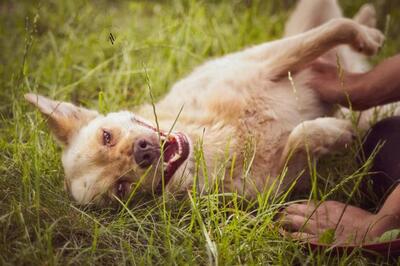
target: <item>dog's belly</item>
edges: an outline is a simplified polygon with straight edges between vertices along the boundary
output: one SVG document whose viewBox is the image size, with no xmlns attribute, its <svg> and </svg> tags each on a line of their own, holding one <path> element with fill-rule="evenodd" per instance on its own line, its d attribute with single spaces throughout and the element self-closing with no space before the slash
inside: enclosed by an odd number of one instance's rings
<svg viewBox="0 0 400 266">
<path fill-rule="evenodd" d="M 276 143 L 279 138 L 283 142 L 292 129 L 302 122 L 324 116 L 331 115 L 332 108 L 320 101 L 316 93 L 306 85 L 311 76 L 310 72 L 306 70 L 297 74 L 291 83 L 286 78 L 279 82 L 260 80 L 243 81 L 239 79 L 224 79 L 210 84 L 208 76 L 198 76 L 184 80 L 176 85 L 164 99 L 157 104 L 159 120 L 174 121 L 183 107 L 183 112 L 179 116 L 178 126 L 183 128 L 188 125 L 197 125 L 205 128 L 210 127 L 217 123 L 228 125 L 236 128 L 240 138 L 250 135 L 256 136 L 259 144 L 258 149 L 271 150 L 272 143 Z"/>
<path fill-rule="evenodd" d="M 238 126 L 239 135 L 242 139 L 242 143 L 250 138 L 254 138 L 256 142 L 255 152 L 252 167 L 251 181 L 255 184 L 245 186 L 248 188 L 243 192 L 248 196 L 255 196 L 258 188 L 267 189 L 274 183 L 276 177 L 280 175 L 282 170 L 279 162 L 285 145 L 289 135 L 294 128 L 302 122 L 331 114 L 331 108 L 322 103 L 317 96 L 314 91 L 302 83 L 300 75 L 296 87 L 294 91 L 290 83 L 284 82 L 271 89 L 253 95 L 243 111 L 242 115 L 239 119 L 240 123 Z M 235 186 L 238 189 L 243 186 L 243 180 L 237 177 Z"/>
<path fill-rule="evenodd" d="M 282 151 L 290 133 L 301 122 L 323 116 L 329 115 L 329 107 L 325 106 L 318 98 L 315 92 L 306 85 L 310 75 L 306 70 L 294 76 L 294 85 L 285 79 L 279 82 L 274 82 L 262 80 L 244 80 L 239 78 L 223 79 L 210 82 L 207 76 L 198 76 L 189 78 L 177 83 L 167 96 L 157 104 L 156 108 L 158 117 L 161 122 L 160 127 L 168 129 L 174 122 L 182 107 L 183 111 L 179 116 L 176 130 L 180 130 L 188 133 L 195 138 L 202 138 L 204 128 L 205 134 L 203 143 L 207 161 L 208 168 L 214 169 L 214 158 L 219 157 L 218 153 L 226 150 L 226 142 L 229 141 L 235 145 L 230 151 L 238 153 L 238 159 L 232 180 L 226 178 L 225 185 L 226 191 L 240 191 L 248 196 L 255 196 L 258 189 L 262 188 L 267 189 L 281 172 L 279 161 Z M 249 177 L 250 184 L 244 186 L 243 167 L 247 167 L 244 162 L 252 158 L 244 158 L 244 156 L 254 156 Z M 254 143 L 254 153 L 248 153 L 244 152 L 249 143 Z M 152 108 L 148 107 L 149 113 L 149 118 L 153 117 Z M 243 191 L 243 187 L 247 188 Z"/>
</svg>

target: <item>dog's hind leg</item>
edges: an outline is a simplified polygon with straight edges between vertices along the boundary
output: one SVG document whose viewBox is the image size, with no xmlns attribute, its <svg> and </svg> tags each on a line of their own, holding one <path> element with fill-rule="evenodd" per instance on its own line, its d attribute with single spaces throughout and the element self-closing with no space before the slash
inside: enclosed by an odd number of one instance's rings
<svg viewBox="0 0 400 266">
<path fill-rule="evenodd" d="M 308 175 L 310 168 L 306 168 L 310 161 L 314 161 L 326 154 L 344 149 L 347 145 L 351 144 L 354 138 L 354 133 L 352 124 L 349 121 L 335 118 L 318 118 L 314 120 L 305 121 L 294 128 L 290 134 L 287 142 L 281 155 L 280 162 L 280 169 L 284 170 L 286 168 L 286 176 L 290 182 L 295 180 L 295 179 L 302 170 L 304 175 Z M 296 188 L 299 189 L 309 187 L 306 180 L 302 180 Z"/>
<path fill-rule="evenodd" d="M 336 0 L 300 0 L 295 9 L 285 25 L 285 32 L 284 36 L 287 37 L 299 34 L 309 30 L 327 22 L 332 19 L 342 17 L 342 13 L 341 9 Z"/>
</svg>

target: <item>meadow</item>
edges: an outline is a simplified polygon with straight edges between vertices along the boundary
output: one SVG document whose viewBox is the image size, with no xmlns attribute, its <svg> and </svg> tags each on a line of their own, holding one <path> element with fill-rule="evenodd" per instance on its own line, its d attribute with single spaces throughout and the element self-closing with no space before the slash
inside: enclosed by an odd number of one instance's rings
<svg viewBox="0 0 400 266">
<path fill-rule="evenodd" d="M 376 265 L 400 263 L 393 258 L 378 256 L 364 256 L 359 249 L 340 256 L 329 250 L 314 252 L 307 246 L 280 234 L 278 224 L 273 219 L 279 209 L 293 199 L 289 194 L 275 197 L 269 193 L 262 194 L 254 201 L 247 201 L 237 195 L 226 195 L 216 192 L 206 195 L 194 193 L 185 199 L 168 202 L 162 197 L 136 202 L 130 206 L 122 205 L 117 209 L 96 209 L 77 206 L 63 189 L 63 172 L 60 161 L 60 148 L 50 134 L 42 116 L 23 99 L 24 92 L 36 92 L 60 100 L 72 101 L 103 113 L 132 108 L 150 100 L 149 87 L 156 100 L 161 98 L 175 82 L 207 59 L 238 50 L 246 46 L 280 38 L 287 18 L 294 6 L 295 0 L 224 0 L 114 1 L 108 0 L 60 1 L 56 0 L 30 1 L 4 0 L 0 4 L 0 265 L 106 265 L 117 264 L 140 265 L 160 264 L 164 265 L 236 265 L 240 264 L 285 265 L 301 264 L 332 265 Z M 354 204 L 361 204 L 364 196 L 354 187 L 367 170 L 358 168 L 353 159 L 360 144 L 356 144 L 345 152 L 324 158 L 314 170 L 314 186 L 308 197 L 346 200 Z M 379 26 L 386 34 L 386 43 L 379 55 L 370 59 L 374 63 L 396 53 L 400 44 L 400 2 L 396 0 L 373 0 L 378 12 Z M 341 0 L 346 16 L 352 16 L 366 0 Z"/>
</svg>

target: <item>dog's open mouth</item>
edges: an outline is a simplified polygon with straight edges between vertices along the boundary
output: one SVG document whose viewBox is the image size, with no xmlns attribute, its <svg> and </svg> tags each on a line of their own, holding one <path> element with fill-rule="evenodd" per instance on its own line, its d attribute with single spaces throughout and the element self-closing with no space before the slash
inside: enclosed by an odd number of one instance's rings
<svg viewBox="0 0 400 266">
<path fill-rule="evenodd" d="M 164 142 L 163 147 L 163 158 L 164 182 L 164 186 L 166 186 L 179 167 L 185 162 L 189 155 L 190 151 L 190 147 L 188 139 L 185 134 L 178 132 L 180 133 L 172 133 L 167 136 L 163 137 L 162 138 Z M 162 181 L 161 179 L 160 186 L 162 186 Z"/>
<path fill-rule="evenodd" d="M 163 171 L 163 176 L 164 180 L 161 179 L 157 187 L 157 192 L 162 191 L 163 186 L 165 187 L 170 181 L 173 176 L 179 167 L 186 161 L 189 156 L 190 152 L 190 146 L 188 137 L 184 133 L 178 132 L 167 134 L 166 132 L 159 130 L 145 122 L 135 117 L 134 116 L 133 120 L 140 125 L 150 129 L 159 134 L 161 139 L 163 163 L 162 167 Z"/>
</svg>

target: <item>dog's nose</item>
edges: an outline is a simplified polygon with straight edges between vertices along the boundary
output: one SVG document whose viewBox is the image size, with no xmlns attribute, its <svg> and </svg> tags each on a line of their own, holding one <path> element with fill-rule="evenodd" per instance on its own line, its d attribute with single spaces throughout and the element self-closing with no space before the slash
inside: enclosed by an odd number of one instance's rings
<svg viewBox="0 0 400 266">
<path fill-rule="evenodd" d="M 157 144 L 154 144 L 151 140 L 151 139 L 145 137 L 141 137 L 135 141 L 133 149 L 134 154 L 134 158 L 137 164 L 142 168 L 146 168 L 150 166 L 160 155 L 159 149 L 157 148 Z"/>
</svg>

